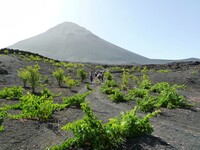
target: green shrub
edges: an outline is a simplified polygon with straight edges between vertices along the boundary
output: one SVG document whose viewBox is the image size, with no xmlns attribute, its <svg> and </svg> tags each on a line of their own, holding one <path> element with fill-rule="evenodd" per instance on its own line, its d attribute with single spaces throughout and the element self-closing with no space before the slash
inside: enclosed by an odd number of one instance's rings
<svg viewBox="0 0 200 150">
<path fill-rule="evenodd" d="M 155 116 L 160 112 L 158 111 L 154 112 L 143 117 L 144 118 L 139 118 L 136 114 L 137 107 L 136 107 L 130 111 L 125 113 L 122 113 L 120 117 L 112 118 L 105 124 L 95 116 L 92 110 L 89 106 L 89 103 L 82 103 L 81 106 L 85 114 L 84 118 L 80 120 L 68 124 L 61 128 L 64 130 L 70 130 L 74 133 L 74 137 L 71 138 L 62 143 L 61 145 L 52 147 L 51 150 L 61 150 L 74 148 L 75 149 L 79 148 L 92 149 L 104 150 L 111 149 L 123 149 L 119 146 L 125 141 L 125 138 L 132 137 L 136 137 L 147 134 L 151 134 L 153 132 L 153 128 L 150 124 L 150 119 Z"/>
<path fill-rule="evenodd" d="M 29 73 L 27 69 L 23 68 L 20 69 L 16 72 L 18 72 L 18 76 L 23 82 L 23 87 L 25 87 L 25 89 L 28 81 L 28 79 Z"/>
<path fill-rule="evenodd" d="M 3 122 L 5 117 L 7 116 L 7 112 L 5 111 L 1 111 L 0 109 L 0 132 L 3 132 L 4 131 L 4 127 L 2 125 Z"/>
<path fill-rule="evenodd" d="M 0 91 L 0 98 L 7 99 L 18 99 L 23 95 L 23 91 L 24 89 L 20 86 L 21 87 L 14 86 L 10 88 L 6 87 L 4 88 Z"/>
<path fill-rule="evenodd" d="M 32 92 L 35 93 L 35 88 L 39 85 L 40 77 L 39 69 L 40 69 L 39 65 L 35 65 L 34 67 L 30 66 L 27 66 L 27 68 L 22 68 L 19 70 L 18 71 L 18 76 L 21 80 L 22 79 L 24 86 L 25 88 L 27 83 L 27 82 L 31 85 L 32 89 Z"/>
<path fill-rule="evenodd" d="M 155 109 L 155 105 L 157 102 L 157 97 L 151 96 L 152 95 L 148 95 L 146 96 L 142 99 L 138 98 L 140 99 L 137 99 L 137 103 L 138 107 L 140 110 L 140 111 L 147 112 L 151 112 Z"/>
<path fill-rule="evenodd" d="M 101 88 L 101 92 L 107 94 L 107 95 L 114 94 L 115 93 L 115 89 L 114 89 L 111 87 L 103 87 L 105 88 Z"/>
<path fill-rule="evenodd" d="M 114 92 L 114 94 L 109 95 L 109 97 L 112 101 L 117 102 L 122 102 L 126 101 L 124 93 L 119 90 L 121 89 L 115 89 Z"/>
<path fill-rule="evenodd" d="M 115 93 L 114 90 L 115 87 L 118 87 L 118 83 L 113 80 L 106 80 L 103 85 L 102 84 L 100 91 L 101 89 L 101 92 L 109 95 L 110 94 L 114 94 Z"/>
<path fill-rule="evenodd" d="M 123 136 L 127 138 L 128 137 L 138 137 L 142 135 L 152 134 L 151 133 L 153 132 L 153 128 L 150 123 L 150 119 L 155 116 L 159 113 L 160 113 L 160 111 L 156 111 L 152 113 L 147 114 L 147 115 L 142 118 L 140 118 L 136 115 L 137 107 L 133 107 L 135 108 L 130 111 L 125 113 L 122 113 L 119 119 L 120 125 L 120 129 L 122 130 Z"/>
<path fill-rule="evenodd" d="M 78 69 L 77 72 L 77 76 L 81 78 L 81 82 L 82 82 L 86 79 L 87 75 L 87 74 L 84 69 Z"/>
<path fill-rule="evenodd" d="M 123 90 L 127 90 L 127 88 L 129 85 L 129 73 L 124 71 L 122 75 L 122 85 L 121 87 Z"/>
<path fill-rule="evenodd" d="M 27 67 L 28 73 L 29 71 L 28 78 L 28 82 L 31 86 L 32 88 L 32 92 L 35 93 L 35 88 L 39 85 L 40 77 L 41 76 L 39 72 L 39 68 L 40 69 L 39 65 L 35 65 L 34 67 L 30 66 Z"/>
<path fill-rule="evenodd" d="M 118 87 L 118 83 L 113 80 L 106 80 L 102 86 L 103 87 Z"/>
<path fill-rule="evenodd" d="M 138 86 L 139 86 L 140 82 L 139 78 L 136 76 L 132 74 L 128 76 L 132 77 L 134 83 Z"/>
<path fill-rule="evenodd" d="M 63 102 L 68 106 L 77 106 L 75 107 L 80 108 L 80 104 L 84 102 L 85 102 L 86 95 L 87 96 L 92 92 L 87 92 L 83 94 L 81 94 L 79 93 L 74 95 L 70 97 L 65 97 L 63 98 Z"/>
<path fill-rule="evenodd" d="M 39 56 L 30 55 L 29 58 L 32 60 L 37 61 L 41 61 L 43 59 Z"/>
<path fill-rule="evenodd" d="M 22 113 L 18 115 L 14 116 L 11 117 L 16 118 L 25 118 L 34 119 L 38 119 L 42 121 L 47 121 L 51 116 L 54 111 L 59 108 L 58 106 L 60 105 L 56 104 L 53 104 L 53 101 L 51 97 L 47 97 L 46 95 L 41 96 L 37 96 L 29 93 L 25 96 L 23 96 L 20 98 L 20 102 L 19 107 L 22 111 Z"/>
<path fill-rule="evenodd" d="M 161 83 L 157 83 L 152 86 L 150 90 L 153 92 L 155 92 L 159 93 L 164 90 L 169 90 L 171 87 L 169 83 L 167 82 L 159 82 Z"/>
<path fill-rule="evenodd" d="M 172 71 L 168 69 L 163 70 L 165 69 L 158 70 L 159 73 L 168 73 Z"/>
<path fill-rule="evenodd" d="M 127 94 L 126 95 L 126 99 L 129 100 L 133 100 L 135 98 L 144 98 L 147 94 L 148 96 L 148 93 L 149 91 L 145 89 L 136 88 L 133 90 L 129 90 Z"/>
<path fill-rule="evenodd" d="M 91 89 L 90 84 L 87 84 L 86 86 L 87 90 L 92 90 L 92 87 Z"/>
<path fill-rule="evenodd" d="M 58 96 L 62 94 L 61 93 L 56 95 L 56 94 L 52 92 L 47 88 L 44 86 L 42 86 L 41 96 L 42 94 L 42 96 L 46 96 L 47 98 L 52 97 Z"/>
<path fill-rule="evenodd" d="M 49 76 L 44 76 L 44 83 L 49 83 Z"/>
<path fill-rule="evenodd" d="M 60 68 L 57 69 L 57 70 L 53 72 L 53 75 L 56 79 L 60 87 L 61 87 L 64 80 L 64 70 Z"/>
<path fill-rule="evenodd" d="M 71 92 L 72 88 L 72 87 L 77 86 L 79 84 L 77 80 L 73 79 L 69 76 L 68 76 L 64 78 L 64 81 L 66 85 L 70 90 Z"/>
<path fill-rule="evenodd" d="M 108 71 L 107 70 L 104 74 L 105 78 L 108 80 L 113 80 L 113 75 Z"/>
<path fill-rule="evenodd" d="M 5 50 L 3 51 L 5 55 L 8 55 L 9 54 L 9 50 Z"/>
<path fill-rule="evenodd" d="M 180 86 L 176 85 L 170 86 L 168 83 L 164 82 L 160 82 L 162 83 L 158 83 L 153 86 L 152 85 L 151 91 L 159 93 L 159 94 L 154 96 L 150 95 L 147 94 L 147 95 L 142 98 L 144 99 L 137 99 L 137 103 L 138 105 L 140 110 L 143 111 L 147 112 L 148 111 L 152 111 L 156 108 L 164 107 L 167 108 L 189 108 L 193 106 L 193 104 L 188 101 L 183 95 L 178 94 L 177 89 L 180 88 L 184 88 L 184 86 Z"/>
<path fill-rule="evenodd" d="M 161 91 L 160 95 L 158 97 L 158 101 L 155 105 L 155 107 L 160 108 L 160 107 L 173 108 L 183 108 L 192 107 L 193 105 L 189 103 L 189 102 L 184 96 L 177 93 L 176 89 L 172 87 L 173 88 L 168 89 L 170 90 L 165 90 Z"/>
<path fill-rule="evenodd" d="M 150 81 L 148 76 L 144 74 L 142 78 L 142 80 L 139 86 L 140 88 L 145 89 L 150 89 L 152 85 L 151 81 Z"/>
</svg>

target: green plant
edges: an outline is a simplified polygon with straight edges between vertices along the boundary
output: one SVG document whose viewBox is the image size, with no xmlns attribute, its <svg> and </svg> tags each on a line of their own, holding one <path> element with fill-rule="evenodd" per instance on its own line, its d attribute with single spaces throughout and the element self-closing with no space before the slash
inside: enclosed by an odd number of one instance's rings
<svg viewBox="0 0 200 150">
<path fill-rule="evenodd" d="M 161 112 L 158 110 L 154 112 L 148 114 L 142 118 L 139 118 L 136 114 L 137 108 L 138 110 L 137 105 L 136 107 L 128 112 L 124 113 L 121 113 L 121 115 L 119 119 L 120 124 L 120 128 L 122 131 L 124 137 L 137 137 L 142 135 L 151 134 L 153 132 L 153 128 L 150 123 L 150 119 L 155 116 L 159 113 Z"/>
<path fill-rule="evenodd" d="M 118 87 L 118 83 L 113 80 L 106 80 L 102 86 L 103 87 Z"/>
<path fill-rule="evenodd" d="M 169 108 L 184 108 L 191 107 L 194 105 L 189 103 L 189 102 L 184 96 L 177 93 L 176 88 L 173 87 L 168 90 L 165 90 L 161 91 L 160 95 L 158 97 L 158 101 L 155 105 L 156 108 L 164 107 Z"/>
<path fill-rule="evenodd" d="M 78 69 L 77 72 L 77 76 L 81 78 L 81 82 L 82 82 L 86 79 L 87 75 L 87 74 L 84 69 Z"/>
<path fill-rule="evenodd" d="M 35 93 L 35 88 L 39 85 L 40 77 L 41 76 L 39 72 L 40 67 L 38 66 L 40 65 L 35 65 L 34 67 L 30 66 L 27 67 L 28 73 L 29 71 L 28 76 L 28 82 L 31 86 L 32 88 L 32 92 Z"/>
<path fill-rule="evenodd" d="M 14 118 L 25 118 L 34 119 L 38 119 L 42 121 L 47 121 L 51 116 L 54 111 L 59 108 L 59 105 L 57 104 L 53 104 L 53 101 L 51 97 L 47 97 L 46 95 L 41 96 L 37 96 L 29 93 L 25 96 L 22 96 L 20 99 L 19 109 L 23 110 L 22 111 L 22 113 L 18 115 L 14 116 L 11 117 Z"/>
<path fill-rule="evenodd" d="M 53 72 L 53 75 L 56 79 L 60 87 L 61 87 L 64 80 L 64 70 L 60 68 L 57 69 L 57 70 Z"/>
<path fill-rule="evenodd" d="M 100 91 L 106 94 L 114 94 L 115 93 L 114 90 L 115 87 L 118 87 L 118 83 L 113 80 L 106 80 L 103 85 L 102 85 L 100 90 L 102 90 Z"/>
<path fill-rule="evenodd" d="M 3 132 L 4 130 L 4 128 L 2 124 L 4 120 L 4 119 L 7 115 L 7 112 L 5 111 L 1 111 L 0 109 L 0 132 Z"/>
<path fill-rule="evenodd" d="M 5 55 L 8 55 L 9 54 L 9 50 L 5 50 L 3 51 Z"/>
<path fill-rule="evenodd" d="M 146 74 L 148 70 L 146 66 L 144 66 L 144 68 L 140 71 L 145 74 Z"/>
<path fill-rule="evenodd" d="M 112 101 L 117 102 L 122 102 L 126 101 L 124 93 L 119 90 L 121 89 L 115 89 L 114 92 L 114 94 L 109 95 L 109 97 Z"/>
<path fill-rule="evenodd" d="M 49 76 L 44 76 L 44 83 L 49 83 Z"/>
<path fill-rule="evenodd" d="M 23 82 L 23 87 L 27 88 L 26 87 L 26 83 L 27 85 L 29 73 L 27 69 L 23 68 L 20 69 L 16 72 L 18 72 L 18 76 Z"/>
<path fill-rule="evenodd" d="M 115 136 L 112 135 L 109 130 L 106 130 L 106 129 L 102 123 L 102 121 L 100 120 L 95 116 L 88 103 L 82 103 L 81 106 L 85 114 L 84 118 L 80 120 L 68 124 L 61 128 L 64 130 L 70 130 L 74 133 L 74 137 L 71 138 L 62 143 L 61 145 L 52 147 L 51 150 L 60 150 L 69 149 L 73 147 L 76 148 L 82 148 L 80 147 L 86 148 L 102 150 L 111 149 L 117 149 L 119 144 L 123 141 L 123 137 L 122 139 L 121 134 L 117 134 L 119 132 L 115 130 L 117 132 Z"/>
<path fill-rule="evenodd" d="M 160 73 L 168 73 L 172 71 L 168 69 L 167 69 L 162 69 L 157 71 Z"/>
<path fill-rule="evenodd" d="M 139 107 L 140 110 L 143 111 L 147 112 L 148 111 L 152 111 L 156 108 L 164 107 L 169 108 L 189 108 L 193 106 L 184 96 L 179 94 L 177 91 L 177 89 L 181 88 L 181 89 L 185 87 L 186 86 L 180 86 L 176 85 L 170 86 L 169 83 L 165 82 L 160 82 L 162 83 L 158 83 L 152 86 L 150 90 L 145 90 L 147 91 L 152 91 L 158 93 L 157 96 L 155 93 L 154 96 L 147 94 L 143 97 L 139 99 L 137 99 L 137 103 Z M 146 89 L 142 89 L 144 90 Z"/>
<path fill-rule="evenodd" d="M 159 82 L 161 83 L 157 83 L 152 86 L 150 90 L 153 92 L 155 92 L 159 93 L 164 90 L 169 90 L 171 88 L 169 83 L 167 82 Z"/>
<path fill-rule="evenodd" d="M 127 94 L 125 95 L 125 99 L 128 100 L 134 100 L 136 98 L 143 98 L 148 95 L 149 91 L 145 89 L 136 88 L 133 90 L 129 90 Z"/>
<path fill-rule="evenodd" d="M 66 85 L 70 90 L 71 92 L 72 88 L 72 87 L 77 86 L 79 84 L 77 80 L 73 79 L 69 76 L 68 76 L 64 78 L 64 81 Z"/>
<path fill-rule="evenodd" d="M 37 61 L 41 61 L 43 59 L 39 56 L 30 55 L 29 58 L 32 60 Z"/>
<path fill-rule="evenodd" d="M 129 73 L 124 71 L 122 75 L 122 85 L 121 87 L 123 90 L 127 90 L 127 88 L 129 85 Z"/>
<path fill-rule="evenodd" d="M 54 93 L 49 90 L 49 89 L 42 85 L 42 89 L 41 94 L 42 96 L 46 96 L 47 98 L 51 97 L 55 97 L 61 95 L 61 93 L 57 94 Z"/>
<path fill-rule="evenodd" d="M 0 98 L 9 99 L 18 99 L 23 95 L 23 91 L 24 89 L 20 86 L 21 87 L 14 86 L 10 88 L 7 87 L 3 88 L 0 92 Z"/>
<path fill-rule="evenodd" d="M 150 89 L 152 85 L 151 81 L 150 81 L 148 76 L 145 74 L 142 76 L 142 80 L 140 84 L 139 85 L 140 88 L 145 89 Z"/>
<path fill-rule="evenodd" d="M 86 86 L 87 90 L 92 90 L 92 87 L 91 89 L 90 84 L 87 84 Z"/>
<path fill-rule="evenodd" d="M 152 112 L 154 110 L 155 106 L 155 105 L 157 102 L 157 97 L 151 96 L 152 95 L 147 95 L 142 99 L 137 99 L 137 103 L 138 107 L 140 110 L 140 111 L 147 112 Z"/>
<path fill-rule="evenodd" d="M 138 77 L 132 74 L 128 76 L 130 76 L 130 78 L 131 76 L 134 82 L 137 86 L 140 84 L 140 81 Z"/>
<path fill-rule="evenodd" d="M 98 65 L 93 68 L 97 69 L 103 69 L 103 66 L 100 66 Z"/>
<path fill-rule="evenodd" d="M 105 78 L 108 80 L 113 80 L 113 75 L 108 71 L 107 70 L 104 74 Z"/>
<path fill-rule="evenodd" d="M 85 92 L 87 93 L 81 94 L 79 93 L 74 95 L 70 97 L 65 97 L 63 98 L 63 102 L 68 106 L 76 106 L 76 107 L 80 108 L 80 104 L 84 102 L 85 102 L 86 95 L 87 96 L 92 92 Z"/>
<path fill-rule="evenodd" d="M 81 103 L 81 107 L 86 115 L 82 119 L 68 124 L 61 128 L 64 130 L 70 130 L 74 133 L 74 137 L 71 138 L 62 143 L 61 145 L 57 146 L 51 147 L 51 150 L 62 150 L 75 148 L 75 149 L 79 148 L 92 149 L 104 150 L 111 149 L 121 149 L 120 145 L 125 141 L 125 138 L 130 137 L 136 137 L 147 134 L 151 134 L 153 130 L 152 126 L 150 124 L 150 119 L 158 114 L 161 111 L 156 111 L 152 113 L 148 114 L 142 118 L 140 118 L 136 115 L 137 107 L 128 112 L 121 113 L 121 117 L 110 118 L 108 122 L 105 124 L 95 116 L 92 110 L 89 106 L 89 103 Z"/>
</svg>

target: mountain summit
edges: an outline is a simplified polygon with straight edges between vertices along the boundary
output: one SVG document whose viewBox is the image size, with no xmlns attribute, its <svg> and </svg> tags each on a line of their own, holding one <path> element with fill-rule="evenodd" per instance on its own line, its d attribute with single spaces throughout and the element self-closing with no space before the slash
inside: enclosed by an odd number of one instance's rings
<svg viewBox="0 0 200 150">
<path fill-rule="evenodd" d="M 41 34 L 21 41 L 13 45 L 9 46 L 9 48 L 24 50 L 43 55 L 52 58 L 64 61 L 83 62 L 99 63 L 110 64 L 128 64 L 141 63 L 139 64 L 149 63 L 150 59 L 131 52 L 110 43 L 102 39 L 86 29 L 74 23 L 69 22 L 65 22 L 58 25 Z"/>
</svg>

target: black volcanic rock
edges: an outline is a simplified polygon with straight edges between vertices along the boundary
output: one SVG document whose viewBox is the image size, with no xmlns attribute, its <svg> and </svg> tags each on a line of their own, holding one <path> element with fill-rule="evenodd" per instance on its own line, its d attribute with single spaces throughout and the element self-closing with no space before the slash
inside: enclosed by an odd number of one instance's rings
<svg viewBox="0 0 200 150">
<path fill-rule="evenodd" d="M 68 61 L 81 62 L 103 63 L 106 64 L 129 64 L 138 63 L 142 64 L 150 62 L 150 59 L 144 57 L 119 47 L 108 42 L 100 38 L 84 28 L 79 26 L 76 24 L 68 22 L 65 22 L 54 27 L 43 33 L 25 40 L 19 42 L 13 45 L 9 46 L 9 48 L 18 49 L 40 54 L 48 57 L 60 60 Z"/>
<path fill-rule="evenodd" d="M 8 73 L 8 71 L 0 67 L 0 74 L 2 74 L 7 75 Z"/>
</svg>

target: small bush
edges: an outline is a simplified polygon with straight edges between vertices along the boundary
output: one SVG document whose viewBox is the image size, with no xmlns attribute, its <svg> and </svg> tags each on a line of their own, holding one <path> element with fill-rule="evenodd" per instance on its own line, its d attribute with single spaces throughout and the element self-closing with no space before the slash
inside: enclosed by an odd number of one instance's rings
<svg viewBox="0 0 200 150">
<path fill-rule="evenodd" d="M 152 112 L 154 110 L 155 106 L 155 105 L 157 102 L 157 98 L 153 96 L 147 95 L 149 96 L 146 96 L 142 99 L 137 99 L 137 104 L 140 110 L 140 111 L 147 112 Z"/>
<path fill-rule="evenodd" d="M 90 84 L 87 84 L 86 86 L 87 90 L 92 90 L 92 87 L 91 89 Z"/>
<path fill-rule="evenodd" d="M 87 149 L 109 150 L 112 149 L 121 149 L 123 148 L 119 146 L 125 141 L 125 138 L 132 137 L 136 137 L 147 134 L 151 134 L 153 132 L 153 128 L 150 124 L 150 119 L 155 116 L 160 112 L 158 111 L 148 114 L 142 118 L 140 118 L 136 115 L 137 107 L 136 107 L 130 111 L 125 113 L 122 113 L 120 117 L 112 118 L 105 124 L 101 123 L 103 122 L 97 118 L 90 107 L 89 108 L 89 103 L 82 103 L 81 106 L 85 114 L 84 118 L 80 120 L 68 124 L 61 128 L 64 130 L 70 130 L 74 133 L 74 137 L 71 138 L 62 143 L 61 145 L 57 146 L 51 147 L 51 150 L 55 150 L 74 149 L 82 148 Z"/>
<path fill-rule="evenodd" d="M 0 132 L 3 132 L 4 131 L 4 127 L 2 125 L 3 122 L 5 117 L 7 116 L 7 112 L 3 111 L 0 110 Z"/>
<path fill-rule="evenodd" d="M 53 72 L 53 75 L 56 79 L 60 87 L 61 87 L 64 80 L 64 70 L 60 68 L 57 69 L 57 70 Z"/>
<path fill-rule="evenodd" d="M 70 97 L 65 97 L 63 98 L 63 102 L 69 106 L 77 106 L 75 107 L 80 108 L 80 104 L 84 102 L 85 102 L 86 95 L 87 96 L 92 92 L 86 92 L 88 93 L 81 94 L 79 93 L 74 95 Z"/>
<path fill-rule="evenodd" d="M 113 80 L 113 75 L 108 71 L 107 70 L 104 74 L 105 78 L 108 80 Z"/>
<path fill-rule="evenodd" d="M 22 113 L 18 115 L 14 116 L 11 117 L 14 118 L 25 118 L 34 119 L 38 119 L 42 121 L 47 121 L 51 116 L 53 112 L 57 109 L 59 105 L 57 104 L 53 104 L 53 101 L 51 97 L 47 97 L 46 95 L 40 96 L 38 96 L 28 93 L 28 95 L 24 96 L 21 97 L 20 100 L 19 108 L 22 110 Z"/>
<path fill-rule="evenodd" d="M 144 74 L 142 78 L 142 82 L 140 83 L 139 87 L 143 89 L 150 89 L 152 85 L 151 81 L 150 81 L 148 76 Z"/>
<path fill-rule="evenodd" d="M 25 87 L 25 89 L 28 81 L 29 76 L 28 78 L 29 74 L 29 73 L 27 69 L 23 68 L 21 68 L 21 69 L 16 72 L 18 72 L 18 76 L 23 82 L 23 87 Z"/>
<path fill-rule="evenodd" d="M 81 78 L 81 82 L 82 82 L 86 79 L 87 75 L 87 74 L 84 69 L 78 69 L 77 72 L 77 76 Z"/>
<path fill-rule="evenodd" d="M 104 82 L 103 86 L 102 84 L 100 91 L 101 89 L 101 92 L 109 95 L 110 94 L 114 94 L 115 93 L 114 88 L 117 87 L 118 87 L 118 83 L 117 83 L 113 80 L 106 80 L 106 82 Z"/>
<path fill-rule="evenodd" d="M 127 88 L 129 85 L 129 73 L 124 71 L 122 77 L 122 86 L 120 87 L 124 90 L 127 90 Z"/>
<path fill-rule="evenodd" d="M 28 73 L 29 71 L 28 78 L 28 82 L 31 86 L 32 88 L 32 92 L 35 93 L 35 88 L 39 85 L 40 77 L 41 76 L 39 72 L 39 68 L 40 69 L 39 65 L 35 65 L 34 67 L 30 66 L 27 67 Z"/>
<path fill-rule="evenodd" d="M 49 76 L 44 76 L 44 83 L 49 83 Z"/>
<path fill-rule="evenodd" d="M 136 88 L 133 90 L 129 90 L 127 94 L 126 95 L 126 99 L 129 100 L 133 100 L 135 98 L 144 98 L 147 94 L 148 96 L 148 93 L 149 91 L 145 89 Z"/>
<path fill-rule="evenodd" d="M 23 91 L 24 89 L 20 86 L 21 87 L 14 86 L 10 88 L 6 87 L 4 88 L 0 91 L 0 98 L 7 99 L 18 99 L 23 95 Z"/>
<path fill-rule="evenodd" d="M 122 102 L 126 101 L 124 93 L 119 90 L 120 89 L 115 89 L 114 92 L 114 94 L 109 95 L 109 97 L 112 101 L 117 102 Z"/>
<path fill-rule="evenodd" d="M 64 78 L 64 81 L 66 85 L 70 90 L 71 92 L 72 88 L 72 87 L 77 86 L 79 84 L 77 80 L 73 79 L 69 76 L 68 76 Z"/>
</svg>

